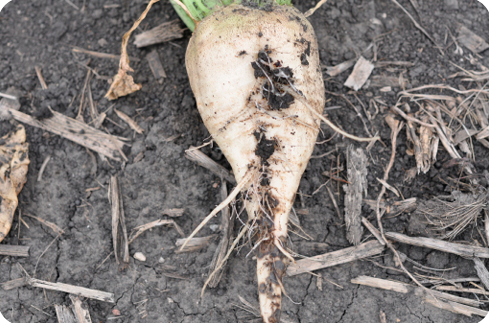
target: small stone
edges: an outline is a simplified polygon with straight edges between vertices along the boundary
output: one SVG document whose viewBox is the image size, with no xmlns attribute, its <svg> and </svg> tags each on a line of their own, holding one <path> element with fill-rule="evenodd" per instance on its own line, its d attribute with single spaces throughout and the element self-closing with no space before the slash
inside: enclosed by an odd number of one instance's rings
<svg viewBox="0 0 489 323">
<path fill-rule="evenodd" d="M 136 252 L 133 257 L 137 260 L 141 261 L 142 262 L 146 261 L 146 257 L 143 253 L 139 252 Z"/>
<path fill-rule="evenodd" d="M 448 9 L 458 10 L 459 8 L 458 0 L 446 0 L 444 1 L 445 3 L 445 7 Z"/>
<path fill-rule="evenodd" d="M 98 40 L 98 44 L 102 47 L 106 46 L 108 43 L 104 38 L 102 38 Z"/>
<path fill-rule="evenodd" d="M 210 225 L 209 227 L 211 230 L 211 231 L 215 232 L 219 230 L 220 225 L 216 224 L 212 224 L 214 225 Z"/>
<path fill-rule="evenodd" d="M 163 257 L 160 257 L 158 261 L 158 263 L 162 264 L 163 262 L 164 264 L 165 260 Z"/>
<path fill-rule="evenodd" d="M 92 14 L 92 18 L 98 19 L 102 17 L 103 13 L 103 10 L 101 9 L 97 9 L 93 11 Z"/>
<path fill-rule="evenodd" d="M 117 309 L 112 309 L 112 314 L 116 316 L 120 316 L 121 314 L 119 310 Z"/>
</svg>

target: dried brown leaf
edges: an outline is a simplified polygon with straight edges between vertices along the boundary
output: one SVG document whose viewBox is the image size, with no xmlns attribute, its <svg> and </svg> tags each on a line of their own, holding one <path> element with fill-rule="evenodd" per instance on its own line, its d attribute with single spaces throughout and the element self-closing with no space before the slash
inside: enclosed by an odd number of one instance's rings
<svg viewBox="0 0 489 323">
<path fill-rule="evenodd" d="M 0 147 L 0 236 L 1 242 L 10 230 L 14 214 L 18 204 L 17 196 L 20 192 L 27 179 L 26 178 L 29 163 L 28 154 L 28 143 L 26 143 L 26 136 L 24 126 L 18 125 L 15 131 L 8 134 L 0 139 L 0 143 L 4 143 Z"/>
</svg>

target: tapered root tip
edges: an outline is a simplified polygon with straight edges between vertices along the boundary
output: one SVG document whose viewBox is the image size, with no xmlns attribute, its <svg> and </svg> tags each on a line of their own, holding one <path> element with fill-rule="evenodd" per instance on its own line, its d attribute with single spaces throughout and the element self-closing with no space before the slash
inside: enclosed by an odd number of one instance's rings
<svg viewBox="0 0 489 323">
<path fill-rule="evenodd" d="M 282 279 L 285 273 L 288 262 L 287 257 L 277 248 L 273 241 L 265 241 L 261 243 L 258 249 L 257 260 L 257 275 L 260 306 L 261 315 L 264 323 L 280 323 L 282 294 L 283 288 Z"/>
</svg>

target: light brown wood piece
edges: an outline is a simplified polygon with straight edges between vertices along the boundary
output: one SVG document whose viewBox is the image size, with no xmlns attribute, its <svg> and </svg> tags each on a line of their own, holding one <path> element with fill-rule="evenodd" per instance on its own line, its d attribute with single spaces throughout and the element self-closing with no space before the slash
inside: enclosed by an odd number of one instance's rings
<svg viewBox="0 0 489 323">
<path fill-rule="evenodd" d="M 469 293 L 483 295 L 489 296 L 489 292 L 485 290 L 476 288 L 462 288 L 454 286 L 436 286 L 435 288 L 436 290 L 447 291 L 463 293 Z"/>
<path fill-rule="evenodd" d="M 120 152 L 124 145 L 125 138 L 117 137 L 100 131 L 77 120 L 67 117 L 60 113 L 50 110 L 53 115 L 51 118 L 46 118 L 40 121 L 29 115 L 0 105 L 0 109 L 6 108 L 8 113 L 10 113 L 14 119 L 20 122 L 54 133 L 99 153 L 109 158 L 120 161 Z M 127 159 L 124 155 L 122 158 Z"/>
<path fill-rule="evenodd" d="M 484 317 L 488 314 L 488 312 L 477 308 L 461 304 L 456 302 L 450 301 L 442 301 L 433 297 L 430 295 L 426 295 L 424 298 L 425 301 L 435 307 L 446 310 L 458 314 L 462 314 L 471 317 L 472 315 L 476 315 Z"/>
<path fill-rule="evenodd" d="M 130 128 L 137 132 L 137 133 L 142 134 L 144 131 L 136 122 L 127 115 L 124 113 L 115 109 L 114 110 L 114 111 L 117 115 L 120 118 L 130 126 Z"/>
<path fill-rule="evenodd" d="M 119 55 L 104 53 L 88 50 L 81 48 L 77 47 L 73 47 L 72 51 L 78 53 L 88 54 L 89 55 L 100 58 L 105 58 L 110 59 L 119 60 L 121 56 Z M 129 59 L 135 62 L 139 62 L 141 60 L 138 58 L 129 56 Z"/>
<path fill-rule="evenodd" d="M 121 189 L 116 176 L 112 176 L 110 183 L 110 199 L 112 215 L 112 233 L 114 252 L 117 264 L 124 266 L 126 266 L 129 262 L 128 240 L 122 199 Z"/>
<path fill-rule="evenodd" d="M 39 66 L 35 66 L 35 70 L 39 81 L 41 85 L 42 90 L 46 90 L 47 88 L 46 82 L 45 81 L 43 77 L 41 72 L 41 68 Z"/>
<path fill-rule="evenodd" d="M 131 234 L 129 238 L 129 244 L 130 244 L 140 235 L 147 230 L 152 228 L 155 227 L 165 225 L 173 225 L 176 229 L 179 234 L 183 237 L 185 237 L 185 235 L 181 228 L 176 224 L 174 220 L 164 219 L 159 219 L 161 220 L 152 221 L 152 222 L 141 225 L 133 229 Z"/>
<path fill-rule="evenodd" d="M 211 275 L 219 265 L 220 267 L 217 272 L 213 274 L 213 275 L 209 281 L 208 285 L 211 289 L 217 287 L 222 275 L 224 267 L 221 263 L 225 257 L 231 245 L 232 241 L 231 237 L 234 225 L 234 223 L 231 219 L 230 210 L 228 206 L 221 211 L 221 227 L 222 237 L 216 250 L 213 257 L 209 271 L 209 275 Z M 220 200 L 225 200 L 228 194 L 227 189 L 227 184 L 224 180 L 221 185 L 220 196 Z"/>
<path fill-rule="evenodd" d="M 360 56 L 354 67 L 352 72 L 344 84 L 344 85 L 353 89 L 357 91 L 365 84 L 374 68 L 374 64 L 367 60 L 362 56 Z"/>
<path fill-rule="evenodd" d="M 168 41 L 175 39 L 182 38 L 184 29 L 180 28 L 180 24 L 179 20 L 175 20 L 168 22 L 166 22 L 150 30 L 144 32 L 135 36 L 134 44 L 139 48 Z"/>
<path fill-rule="evenodd" d="M 324 268 L 330 267 L 375 255 L 382 253 L 385 247 L 376 240 L 373 240 L 354 247 L 351 247 L 305 259 L 300 260 L 295 263 L 290 265 L 287 270 L 287 276 L 292 276 Z"/>
<path fill-rule="evenodd" d="M 489 249 L 482 247 L 466 245 L 443 241 L 438 239 L 431 238 L 417 237 L 411 237 L 398 233 L 390 232 L 386 232 L 384 237 L 403 243 L 423 247 L 437 250 L 450 253 L 455 254 L 466 257 L 470 257 L 489 258 Z"/>
<path fill-rule="evenodd" d="M 150 67 L 151 70 L 156 80 L 160 80 L 167 77 L 167 76 L 163 67 L 161 63 L 159 55 L 157 51 L 155 50 L 154 50 L 147 54 L 146 58 Z"/>
<path fill-rule="evenodd" d="M 193 252 L 197 251 L 203 248 L 208 246 L 211 241 L 217 237 L 217 235 L 209 235 L 211 236 L 201 237 L 195 237 L 190 239 L 186 238 L 181 238 L 176 240 L 176 246 L 179 247 L 183 246 L 183 248 L 178 249 L 175 253 L 180 253 Z"/>
<path fill-rule="evenodd" d="M 26 285 L 27 283 L 26 279 L 24 278 L 19 278 L 17 279 L 11 280 L 0 284 L 0 287 L 4 290 L 9 290 L 21 287 Z"/>
<path fill-rule="evenodd" d="M 192 146 L 185 152 L 185 157 L 194 162 L 207 169 L 232 184 L 236 184 L 236 181 L 233 175 L 226 169 L 222 166 L 218 164 L 213 160 L 199 150 Z"/>
<path fill-rule="evenodd" d="M 76 321 L 72 311 L 69 307 L 64 306 L 55 304 L 55 308 L 56 314 L 58 321 L 58 323 L 76 323 Z"/>
<path fill-rule="evenodd" d="M 82 302 L 79 298 L 79 297 L 72 295 L 70 295 L 70 298 L 73 303 L 75 316 L 78 322 L 79 323 L 92 323 L 87 305 L 83 306 L 82 307 Z"/>
<path fill-rule="evenodd" d="M 44 281 L 38 279 L 32 278 L 27 278 L 27 283 L 33 287 L 42 288 L 54 291 L 58 291 L 81 296 L 102 301 L 111 303 L 115 302 L 114 294 L 102 291 L 86 288 L 67 284 L 61 283 L 56 283 Z"/>
<path fill-rule="evenodd" d="M 463 25 L 459 27 L 457 40 L 465 46 L 474 53 L 479 53 L 489 48 L 489 44 L 482 38 L 464 26 Z"/>
<path fill-rule="evenodd" d="M 353 145 L 350 145 L 347 149 L 347 176 L 349 184 L 343 186 L 345 193 L 344 201 L 345 207 L 345 211 L 346 235 L 349 242 L 354 245 L 360 244 L 363 231 L 363 228 L 361 222 L 361 213 L 363 197 L 367 195 L 367 157 L 361 148 L 355 149 Z"/>
<path fill-rule="evenodd" d="M 19 257 L 27 257 L 29 256 L 29 252 L 30 246 L 26 246 L 8 245 L 3 244 L 1 245 L 0 246 L 0 255 L 10 256 Z"/>
<path fill-rule="evenodd" d="M 356 284 L 393 291 L 400 293 L 406 294 L 412 292 L 419 296 L 425 296 L 431 294 L 436 297 L 442 299 L 459 303 L 474 306 L 479 306 L 483 304 L 482 302 L 475 300 L 461 297 L 446 293 L 433 290 L 428 291 L 419 287 L 404 283 L 396 281 L 387 280 L 373 277 L 365 276 L 359 276 L 359 277 L 352 279 L 350 283 Z"/>
</svg>

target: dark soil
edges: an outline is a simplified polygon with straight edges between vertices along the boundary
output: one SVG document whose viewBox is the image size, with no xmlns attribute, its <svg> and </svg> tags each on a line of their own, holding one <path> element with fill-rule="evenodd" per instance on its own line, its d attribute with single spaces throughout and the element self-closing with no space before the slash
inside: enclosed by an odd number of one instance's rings
<svg viewBox="0 0 489 323">
<path fill-rule="evenodd" d="M 184 56 L 190 33 L 182 39 L 144 49 L 129 45 L 129 54 L 141 60 L 131 62 L 136 82 L 143 85 L 142 90 L 112 103 L 103 98 L 109 86 L 104 77 L 116 74 L 118 61 L 74 53 L 73 46 L 118 55 L 122 36 L 145 8 L 147 1 L 70 0 L 82 10 L 77 10 L 66 1 L 41 0 L 35 1 L 13 0 L 0 12 L 0 93 L 14 86 L 19 91 L 22 112 L 43 117 L 48 106 L 70 117 L 76 117 L 87 72 L 86 64 L 99 73 L 89 83 L 98 112 L 103 112 L 111 106 L 131 116 L 145 130 L 143 135 L 136 134 L 110 109 L 102 128 L 112 134 L 129 138 L 132 142 L 124 151 L 130 160 L 126 164 L 104 159 L 71 141 L 26 125 L 30 161 L 28 181 L 21 193 L 11 232 L 2 243 L 31 246 L 28 258 L 0 257 L 0 283 L 24 276 L 19 264 L 31 275 L 39 279 L 76 285 L 115 293 L 116 304 L 87 300 L 93 322 L 248 322 L 252 316 L 232 305 L 239 302 L 238 295 L 257 305 L 255 264 L 248 244 L 233 254 L 216 289 L 208 289 L 202 299 L 200 295 L 218 240 L 200 252 L 175 254 L 176 229 L 160 227 L 144 233 L 130 247 L 130 255 L 141 251 L 147 258 L 146 263 L 133 259 L 125 270 L 119 271 L 113 255 L 103 262 L 112 251 L 111 215 L 107 192 L 110 176 L 118 174 L 121 186 L 128 229 L 159 219 L 166 208 L 185 208 L 184 216 L 175 220 L 188 235 L 219 202 L 221 179 L 183 157 L 186 148 L 200 145 L 209 135 L 199 116 L 186 74 Z M 460 88 L 460 78 L 447 78 L 458 70 L 451 62 L 469 69 L 478 69 L 471 62 L 471 53 L 464 47 L 464 55 L 456 54 L 448 31 L 455 35 L 460 23 L 489 41 L 489 13 L 477 0 L 419 0 L 419 16 L 407 0 L 400 1 L 442 47 L 443 56 L 391 0 L 329 0 L 310 19 L 318 38 L 322 65 L 332 66 L 353 58 L 375 40 L 378 61 L 407 61 L 415 64 L 411 67 L 393 66 L 375 69 L 372 75 L 403 76 L 410 87 L 442 83 Z M 317 288 L 315 276 L 306 274 L 284 279 L 284 285 L 290 299 L 284 297 L 283 312 L 294 322 L 380 322 L 379 313 L 384 311 L 389 322 L 479 322 L 481 317 L 467 317 L 435 308 L 413 294 L 402 294 L 351 284 L 350 279 L 363 275 L 410 282 L 408 276 L 365 260 L 320 270 L 325 279 L 322 291 Z M 312 159 L 302 179 L 295 208 L 308 210 L 298 216 L 312 242 L 291 234 L 295 250 L 302 255 L 311 256 L 349 247 L 342 218 L 338 218 L 325 187 L 313 194 L 328 178 L 321 174 L 335 167 L 338 159 L 345 166 L 346 145 L 367 146 L 337 137 L 327 143 L 315 146 L 314 156 L 337 148 L 337 152 L 322 158 Z M 450 158 L 441 145 L 437 161 L 429 173 L 419 175 L 410 183 L 403 182 L 405 172 L 415 165 L 414 157 L 407 155 L 406 133 L 402 131 L 398 139 L 398 154 L 388 181 L 400 190 L 404 198 L 417 197 L 423 201 L 464 187 L 448 179 L 460 177 L 460 169 L 442 167 Z M 27 287 L 6 291 L 0 289 L 0 311 L 11 323 L 57 322 L 53 304 L 71 304 L 67 294 Z M 396 248 L 423 265 L 439 268 L 458 267 L 444 274 L 445 278 L 476 277 L 472 260 L 427 249 L 396 244 Z M 381 187 L 375 178 L 382 178 L 390 156 L 390 130 L 384 121 L 385 110 L 368 125 L 372 133 L 378 132 L 384 144 L 378 142 L 369 153 L 368 199 L 376 199 Z M 324 69 L 326 91 L 344 95 L 362 111 L 359 100 L 368 106 L 369 98 L 378 97 L 389 105 L 396 103 L 399 87 L 394 85 L 391 92 L 380 92 L 381 86 L 371 85 L 354 94 L 342 85 L 352 69 L 330 78 Z M 331 95 L 327 106 L 342 106 L 328 112 L 332 121 L 354 135 L 367 136 L 361 121 L 352 107 L 340 97 Z M 383 219 L 384 229 L 414 235 L 425 234 L 423 223 L 414 221 L 410 213 Z M 178 17 L 167 0 L 154 5 L 137 33 Z M 156 49 L 168 76 L 161 84 L 155 80 L 145 58 L 152 49 Z M 476 174 L 482 174 L 489 165 L 488 150 L 474 140 Z M 474 224 L 455 239 L 485 245 Z M 52 230 L 26 215 L 35 215 L 58 225 L 66 233 L 57 238 Z M 201 149 L 217 162 L 229 167 L 218 147 Z M 385 267 L 395 267 L 392 254 L 388 251 L 372 260 Z M 0 137 L 15 128 L 16 121 L 0 121 Z M 42 90 L 35 73 L 34 66 L 40 66 L 49 89 Z M 342 211 L 344 192 L 340 185 L 332 185 Z M 294 1 L 303 13 L 317 1 Z M 41 165 L 51 155 L 41 182 L 36 181 Z M 319 142 L 331 137 L 333 131 L 324 125 Z M 477 58 L 482 65 L 489 66 L 489 50 Z M 374 223 L 375 214 L 365 205 L 362 214 Z M 209 225 L 200 232 L 201 237 L 214 233 Z M 19 211 L 29 227 L 19 224 Z M 374 58 L 371 50 L 364 54 L 367 59 Z M 141 153 L 145 155 L 140 161 L 134 158 Z M 120 316 L 115 318 L 114 309 L 120 310 Z M 347 177 L 345 170 L 336 177 Z M 217 217 L 210 224 L 220 224 Z M 186 279 L 171 278 L 176 274 Z M 85 121 L 91 120 L 87 111 Z"/>
</svg>

